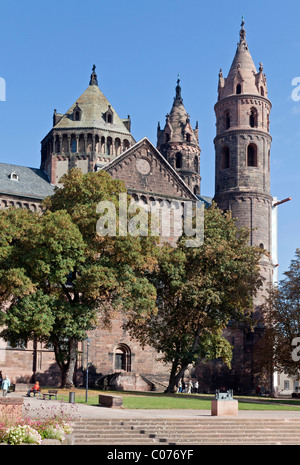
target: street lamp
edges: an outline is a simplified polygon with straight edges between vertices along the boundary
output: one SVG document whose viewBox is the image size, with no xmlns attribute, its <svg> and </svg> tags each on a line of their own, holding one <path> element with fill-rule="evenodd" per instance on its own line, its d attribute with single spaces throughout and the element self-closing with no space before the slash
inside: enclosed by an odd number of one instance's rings
<svg viewBox="0 0 300 465">
<path fill-rule="evenodd" d="M 87 343 L 87 349 L 86 360 L 87 358 L 86 363 L 87 363 L 86 368 L 86 404 L 88 400 L 88 377 L 89 363 L 88 359 L 89 353 L 89 345 L 90 339 L 88 338 L 86 339 Z"/>
</svg>

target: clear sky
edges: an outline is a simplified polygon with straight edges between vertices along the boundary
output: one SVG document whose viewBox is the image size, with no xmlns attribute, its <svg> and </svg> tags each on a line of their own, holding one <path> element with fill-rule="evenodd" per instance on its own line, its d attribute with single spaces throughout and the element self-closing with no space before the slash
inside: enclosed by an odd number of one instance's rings
<svg viewBox="0 0 300 465">
<path fill-rule="evenodd" d="M 54 108 L 64 114 L 88 86 L 92 65 L 96 64 L 99 86 L 121 118 L 131 115 L 133 135 L 137 141 L 146 136 L 155 146 L 158 120 L 163 125 L 172 105 L 178 72 L 180 76 L 183 100 L 194 127 L 198 120 L 201 157 L 202 195 L 214 195 L 214 152 L 215 122 L 214 107 L 217 97 L 218 73 L 221 67 L 226 77 L 234 56 L 238 40 L 242 13 L 244 14 L 248 45 L 256 67 L 263 63 L 272 105 L 270 131 L 273 139 L 271 151 L 271 194 L 280 200 L 290 196 L 293 200 L 279 207 L 279 276 L 287 269 L 300 242 L 300 176 L 300 102 L 292 99 L 292 80 L 300 76 L 300 32 L 299 27 L 300 3 L 295 1 L 253 1 L 149 0 L 80 1 L 54 0 L 50 2 L 18 1 L 1 3 L 0 54 L 0 76 L 6 81 L 6 101 L 0 101 L 0 162 L 39 167 L 40 161 L 40 142 L 51 128 Z"/>
</svg>

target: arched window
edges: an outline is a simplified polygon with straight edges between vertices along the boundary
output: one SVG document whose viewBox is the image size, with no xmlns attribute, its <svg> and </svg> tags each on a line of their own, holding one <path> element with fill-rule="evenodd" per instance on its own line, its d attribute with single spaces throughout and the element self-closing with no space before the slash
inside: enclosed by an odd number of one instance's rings
<svg viewBox="0 0 300 465">
<path fill-rule="evenodd" d="M 107 155 L 111 155 L 112 139 L 113 138 L 109 137 L 107 138 L 106 153 Z"/>
<path fill-rule="evenodd" d="M 241 84 L 237 84 L 236 89 L 236 94 L 241 94 L 242 88 L 241 89 Z"/>
<path fill-rule="evenodd" d="M 194 193 L 195 195 L 199 195 L 200 194 L 200 190 L 198 185 L 194 186 Z"/>
<path fill-rule="evenodd" d="M 115 153 L 117 156 L 120 155 L 121 149 L 121 142 L 119 138 L 116 138 L 115 141 Z"/>
<path fill-rule="evenodd" d="M 194 161 L 194 172 L 195 170 L 198 174 L 199 170 L 199 161 L 197 156 L 195 156 Z"/>
<path fill-rule="evenodd" d="M 226 130 L 230 128 L 231 122 L 230 118 L 230 114 L 231 113 L 227 112 L 225 114 L 225 128 Z"/>
<path fill-rule="evenodd" d="M 255 144 L 249 144 L 247 148 L 247 166 L 250 167 L 256 167 L 258 166 L 257 157 L 257 148 Z"/>
<path fill-rule="evenodd" d="M 257 110 L 254 108 L 253 107 L 250 111 L 249 122 L 250 127 L 257 127 Z"/>
<path fill-rule="evenodd" d="M 119 344 L 116 349 L 114 355 L 114 369 L 118 371 L 119 370 L 123 370 L 129 372 L 131 371 L 131 352 L 129 347 L 125 344 Z"/>
<path fill-rule="evenodd" d="M 264 96 L 264 89 L 262 85 L 260 88 L 261 97 L 262 96 Z"/>
<path fill-rule="evenodd" d="M 177 154 L 176 152 L 176 157 L 175 164 L 176 168 L 182 168 L 182 155 L 179 151 Z"/>
<path fill-rule="evenodd" d="M 220 168 L 223 170 L 224 169 L 228 169 L 230 165 L 230 152 L 229 147 L 225 146 L 222 148 L 221 157 L 221 164 Z"/>
<path fill-rule="evenodd" d="M 126 139 L 124 139 L 123 142 L 123 151 L 127 151 L 125 150 L 129 149 L 129 141 Z"/>
<path fill-rule="evenodd" d="M 76 153 L 77 151 L 77 144 L 76 139 L 72 139 L 71 142 L 71 153 Z"/>
<path fill-rule="evenodd" d="M 103 135 L 101 138 L 101 146 L 100 150 L 103 155 L 105 151 L 105 138 Z"/>
<path fill-rule="evenodd" d="M 191 141 L 191 136 L 188 132 L 186 135 L 186 141 L 189 142 Z"/>
</svg>

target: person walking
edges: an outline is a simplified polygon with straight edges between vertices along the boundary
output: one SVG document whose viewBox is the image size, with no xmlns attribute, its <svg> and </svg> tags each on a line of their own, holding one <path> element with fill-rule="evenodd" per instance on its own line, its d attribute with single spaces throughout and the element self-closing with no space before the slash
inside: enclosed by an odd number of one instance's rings
<svg viewBox="0 0 300 465">
<path fill-rule="evenodd" d="M 194 384 L 193 392 L 196 393 L 198 393 L 199 384 L 197 380 Z"/>
<path fill-rule="evenodd" d="M 182 391 L 182 383 L 181 378 L 178 382 L 178 392 L 181 393 Z"/>
<path fill-rule="evenodd" d="M 2 395 L 5 397 L 7 396 L 7 393 L 10 386 L 10 381 L 7 375 L 6 375 L 2 382 L 1 387 L 1 388 L 3 391 Z"/>
</svg>

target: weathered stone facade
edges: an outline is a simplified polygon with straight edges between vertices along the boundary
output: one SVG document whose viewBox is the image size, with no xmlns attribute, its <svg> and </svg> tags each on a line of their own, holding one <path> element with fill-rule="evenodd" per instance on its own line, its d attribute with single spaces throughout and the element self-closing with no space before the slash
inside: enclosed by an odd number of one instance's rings
<svg viewBox="0 0 300 465">
<path fill-rule="evenodd" d="M 91 171 L 106 170 L 114 178 L 123 180 L 133 201 L 147 208 L 158 204 L 160 213 L 165 207 L 175 217 L 174 205 L 178 209 L 180 221 L 185 202 L 204 200 L 206 206 L 212 200 L 200 196 L 200 149 L 198 135 L 198 124 L 192 129 L 189 116 L 184 107 L 179 78 L 173 105 L 162 130 L 158 125 L 156 149 L 146 137 L 137 143 L 131 134 L 131 118 L 121 119 L 100 90 L 94 66 L 88 87 L 64 115 L 54 111 L 52 128 L 41 142 L 41 170 L 0 164 L 0 208 L 6 208 L 11 205 L 23 208 L 39 209 L 44 196 L 51 195 L 61 176 L 73 167 L 79 167 L 84 174 Z M 272 197 L 270 193 L 270 150 L 269 117 L 271 108 L 262 63 L 257 73 L 248 48 L 243 22 L 238 47 L 227 79 L 220 70 L 217 102 L 215 108 L 217 133 L 215 139 L 215 200 L 220 208 L 225 211 L 230 210 L 240 226 L 248 226 L 251 230 L 250 244 L 262 247 L 269 253 L 261 263 L 262 275 L 266 278 L 265 285 L 272 281 L 273 264 L 271 254 L 272 247 L 271 220 Z M 149 347 L 143 349 L 123 331 L 124 316 L 118 315 L 112 322 L 111 332 L 100 328 L 89 333 L 90 381 L 104 383 L 105 377 L 117 386 L 133 386 L 137 389 L 162 388 L 166 383 L 168 376 L 167 367 L 157 361 L 157 354 Z M 237 392 L 253 391 L 256 382 L 253 354 L 256 339 L 261 334 L 258 326 L 254 333 L 244 329 L 225 331 L 234 348 L 232 370 L 227 369 L 220 361 L 198 366 L 193 370 L 193 376 L 198 378 L 200 389 L 208 392 L 225 385 Z M 53 353 L 39 345 L 29 344 L 27 348 L 12 349 L 0 340 L 0 370 L 9 375 L 12 381 L 29 381 L 34 373 L 42 383 L 56 384 L 59 376 Z M 78 348 L 77 380 L 79 384 L 83 381 L 86 356 L 86 347 L 84 342 Z M 163 239 L 176 245 L 176 225 L 174 221 L 170 231 Z M 264 293 L 264 289 L 256 298 L 255 305 L 258 312 Z"/>
<path fill-rule="evenodd" d="M 245 226 L 250 229 L 250 245 L 262 247 L 266 252 L 261 262 L 261 274 L 264 279 L 264 286 L 255 297 L 254 317 L 258 318 L 268 284 L 272 282 L 274 265 L 271 258 L 272 246 L 272 205 L 273 199 L 270 193 L 270 154 L 271 138 L 269 130 L 271 103 L 267 97 L 268 93 L 265 74 L 261 62 L 257 72 L 248 48 L 244 23 L 242 24 L 237 50 L 227 78 L 223 76 L 222 69 L 219 74 L 218 100 L 215 106 L 216 121 L 215 154 L 215 201 L 223 211 L 229 211 L 236 220 L 238 227 Z M 253 333 L 247 328 L 227 332 L 228 338 L 234 347 L 232 370 L 227 369 L 219 362 L 209 365 L 214 366 L 214 376 L 206 379 L 206 386 L 215 389 L 222 382 L 236 391 L 253 393 L 258 382 L 255 376 L 254 346 L 261 335 L 262 327 L 257 325 Z M 271 389 L 271 380 L 266 388 Z"/>
</svg>

